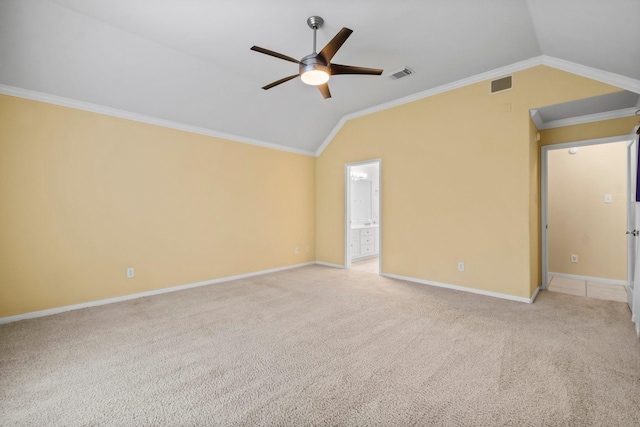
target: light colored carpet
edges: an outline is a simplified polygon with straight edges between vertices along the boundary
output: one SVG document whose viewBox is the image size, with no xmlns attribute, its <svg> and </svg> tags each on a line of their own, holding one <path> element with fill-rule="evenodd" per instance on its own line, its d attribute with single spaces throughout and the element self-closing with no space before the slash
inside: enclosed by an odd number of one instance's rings
<svg viewBox="0 0 640 427">
<path fill-rule="evenodd" d="M 379 257 L 373 257 L 363 260 L 353 261 L 351 267 L 351 268 L 356 270 L 368 272 L 376 274 L 379 274 Z"/>
<path fill-rule="evenodd" d="M 531 305 L 388 279 L 364 272 L 310 266 L 282 272 L 0 326 L 0 424 L 7 426 L 283 425 L 436 426 L 640 426 L 640 343 L 636 339 L 625 303 L 587 299 L 545 292 Z"/>
</svg>

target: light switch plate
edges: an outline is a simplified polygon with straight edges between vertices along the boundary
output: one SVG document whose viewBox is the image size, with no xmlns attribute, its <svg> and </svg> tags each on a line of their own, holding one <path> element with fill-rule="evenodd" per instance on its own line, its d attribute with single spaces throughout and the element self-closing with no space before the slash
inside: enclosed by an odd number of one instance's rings
<svg viewBox="0 0 640 427">
<path fill-rule="evenodd" d="M 604 202 L 607 203 L 612 203 L 612 195 L 610 194 L 605 194 L 604 197 Z"/>
</svg>

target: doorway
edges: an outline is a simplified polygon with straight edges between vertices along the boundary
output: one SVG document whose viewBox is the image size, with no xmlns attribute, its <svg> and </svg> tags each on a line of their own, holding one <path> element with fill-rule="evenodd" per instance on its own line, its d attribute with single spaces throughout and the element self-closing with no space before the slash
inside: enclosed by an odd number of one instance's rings
<svg viewBox="0 0 640 427">
<path fill-rule="evenodd" d="M 629 184 L 631 158 L 630 147 L 635 146 L 635 140 L 627 136 L 621 136 L 554 145 L 542 147 L 542 284 L 543 289 L 587 297 L 627 302 L 629 290 L 633 285 L 633 273 L 635 262 L 635 236 L 626 235 L 627 230 L 635 230 L 635 215 L 631 215 L 629 210 L 635 199 L 635 187 Z"/>
<path fill-rule="evenodd" d="M 381 233 L 382 221 L 381 208 L 382 204 L 381 189 L 382 175 L 380 159 L 345 164 L 345 268 L 354 269 L 377 274 L 382 274 L 382 256 Z"/>
</svg>

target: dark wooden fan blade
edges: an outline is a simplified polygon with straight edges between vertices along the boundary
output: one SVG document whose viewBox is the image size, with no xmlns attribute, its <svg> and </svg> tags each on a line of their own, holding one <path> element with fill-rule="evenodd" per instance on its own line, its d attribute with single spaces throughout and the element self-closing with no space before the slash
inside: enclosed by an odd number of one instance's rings
<svg viewBox="0 0 640 427">
<path fill-rule="evenodd" d="M 300 61 L 290 57 L 270 50 L 256 46 L 252 46 L 250 49 L 254 51 L 258 52 L 275 57 L 281 59 L 299 64 L 300 64 Z"/>
<path fill-rule="evenodd" d="M 325 84 L 319 85 L 317 86 L 324 99 L 331 98 L 331 94 L 329 88 L 328 83 L 323 83 Z"/>
<path fill-rule="evenodd" d="M 383 71 L 382 69 L 367 68 L 363 67 L 352 66 L 337 64 L 331 64 L 330 67 L 331 71 L 331 75 L 350 74 L 375 75 L 381 75 Z"/>
<path fill-rule="evenodd" d="M 352 30 L 345 27 L 340 30 L 328 44 L 321 50 L 319 54 L 324 57 L 324 58 L 328 64 L 338 50 L 352 33 Z"/>
<path fill-rule="evenodd" d="M 267 90 L 281 84 L 299 76 L 299 74 L 295 74 L 281 79 L 263 87 L 262 88 L 262 89 Z"/>
</svg>

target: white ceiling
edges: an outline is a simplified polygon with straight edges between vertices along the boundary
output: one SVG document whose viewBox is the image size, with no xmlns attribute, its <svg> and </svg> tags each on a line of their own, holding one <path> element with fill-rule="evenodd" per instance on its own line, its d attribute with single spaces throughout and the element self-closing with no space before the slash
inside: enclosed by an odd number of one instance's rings
<svg viewBox="0 0 640 427">
<path fill-rule="evenodd" d="M 464 79 L 544 55 L 606 72 L 614 80 L 621 78 L 640 89 L 640 0 L 338 0 L 309 1 L 295 0 L 0 0 L 0 84 L 67 98 L 212 131 L 238 140 L 270 144 L 294 151 L 313 154 L 345 116 Z M 408 65 L 415 73 L 396 82 L 385 76 L 334 76 L 329 82 L 333 98 L 324 100 L 317 89 L 295 79 L 265 92 L 260 87 L 297 72 L 297 65 L 249 50 L 255 44 L 299 59 L 312 52 L 312 33 L 305 21 L 311 14 L 323 17 L 326 23 L 318 31 L 318 49 L 328 42 L 343 26 L 355 31 L 333 59 L 337 63 L 385 69 L 385 73 Z"/>
</svg>

